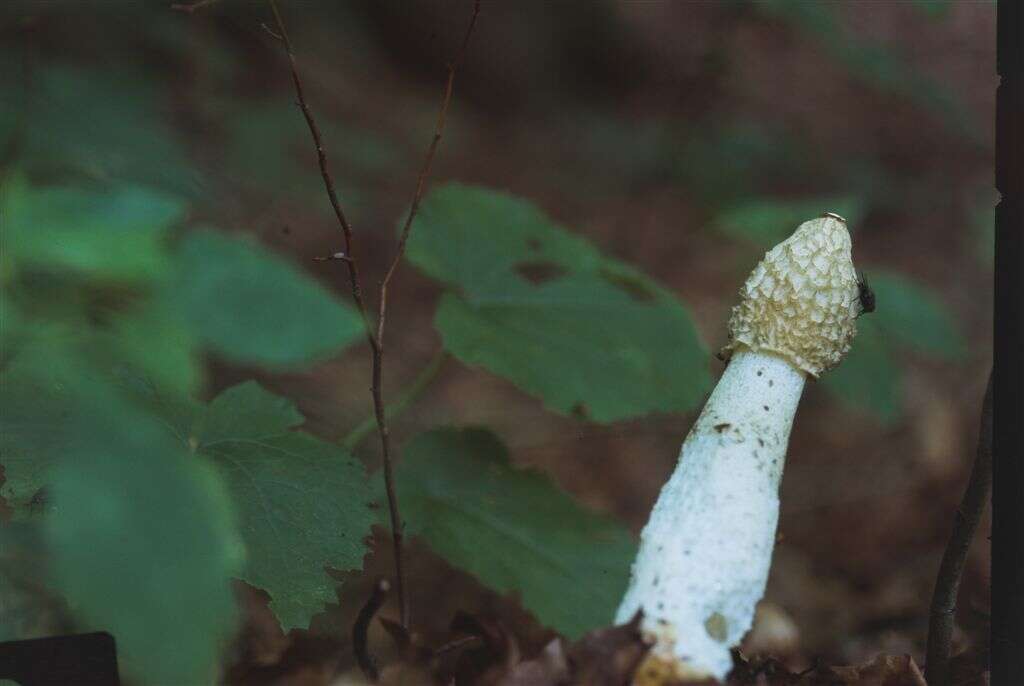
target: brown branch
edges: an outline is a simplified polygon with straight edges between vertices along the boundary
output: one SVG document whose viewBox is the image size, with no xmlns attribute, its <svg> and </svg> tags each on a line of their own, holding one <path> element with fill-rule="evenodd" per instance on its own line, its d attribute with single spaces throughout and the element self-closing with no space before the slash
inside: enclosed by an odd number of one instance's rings
<svg viewBox="0 0 1024 686">
<path fill-rule="evenodd" d="M 387 289 L 391 279 L 404 255 L 414 219 L 418 211 L 423 192 L 436 151 L 442 138 L 453 89 L 455 74 L 465 55 L 480 9 L 480 0 L 474 0 L 472 15 L 461 45 L 455 59 L 448 65 L 448 75 L 433 137 L 427 151 L 424 162 L 417 179 L 415 190 L 408 214 L 402 228 L 396 253 L 380 285 L 377 335 L 378 341 L 382 342 L 386 316 L 387 298 Z"/>
<path fill-rule="evenodd" d="M 326 191 L 336 218 L 344 236 L 346 261 L 350 278 L 350 286 L 355 303 L 366 328 L 368 340 L 372 348 L 376 351 L 377 343 L 370 327 L 363 295 L 358 266 L 353 249 L 353 230 L 341 206 L 329 168 L 327 156 L 320 130 L 307 102 L 302 82 L 297 67 L 291 42 L 275 0 L 269 0 L 276 22 L 280 39 L 284 46 L 289 60 L 292 78 L 299 106 L 309 128 L 317 153 L 319 167 Z"/>
<path fill-rule="evenodd" d="M 982 406 L 979 438 L 975 460 L 964 496 L 955 514 L 952 532 L 941 561 L 931 605 L 925 669 L 925 676 L 929 686 L 948 686 L 950 680 L 949 663 L 957 597 L 964 568 L 973 537 L 983 515 L 991 487 L 993 407 L 992 375 L 991 371 Z"/>
<path fill-rule="evenodd" d="M 471 19 L 458 54 L 450 65 L 442 102 L 434 135 L 418 178 L 411 206 L 400 236 L 398 249 L 380 285 L 376 332 L 371 329 L 363 296 L 357 261 L 353 249 L 353 232 L 338 199 L 334 183 L 329 171 L 326 153 L 319 129 L 306 100 L 290 39 L 275 0 L 269 0 L 280 36 L 288 56 L 299 106 L 305 118 L 316 148 L 322 178 L 334 212 L 345 238 L 345 250 L 341 253 L 348 267 L 352 294 L 365 327 L 367 338 L 372 350 L 372 392 L 375 416 L 382 447 L 382 467 L 390 517 L 395 565 L 395 583 L 402 628 L 408 627 L 408 598 L 405 590 L 403 556 L 403 529 L 394 482 L 392 451 L 382 384 L 384 348 L 383 337 L 386 315 L 388 285 L 405 251 L 406 245 L 435 154 L 441 139 L 451 98 L 456 69 L 463 58 L 480 9 L 480 0 L 475 0 Z"/>
<path fill-rule="evenodd" d="M 451 98 L 456 70 L 464 55 L 480 9 L 480 0 L 475 0 L 470 21 L 459 52 L 449 67 L 447 81 L 435 131 L 418 177 L 412 203 L 401 233 L 396 253 L 380 285 L 376 337 L 373 361 L 373 385 L 374 409 L 382 444 L 382 461 L 385 485 L 391 515 L 394 553 L 397 569 L 397 586 L 402 627 L 408 627 L 408 600 L 403 587 L 403 577 L 400 569 L 403 532 L 398 513 L 397 496 L 395 492 L 389 433 L 386 411 L 382 388 L 383 356 L 383 338 L 386 319 L 388 285 L 402 258 L 433 159 L 441 139 Z"/>
</svg>

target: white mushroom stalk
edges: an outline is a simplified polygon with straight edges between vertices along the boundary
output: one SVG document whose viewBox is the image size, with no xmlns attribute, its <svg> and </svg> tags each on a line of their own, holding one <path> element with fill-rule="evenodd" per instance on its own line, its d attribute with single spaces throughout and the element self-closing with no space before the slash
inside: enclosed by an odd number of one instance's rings
<svg viewBox="0 0 1024 686">
<path fill-rule="evenodd" d="M 636 676 L 637 683 L 658 683 L 671 679 L 707 677 L 723 680 L 732 668 L 731 652 L 751 627 L 756 605 L 765 592 L 779 514 L 779 488 L 793 419 L 808 375 L 815 377 L 839 364 L 850 347 L 861 309 L 857 277 L 852 262 L 850 237 L 843 218 L 828 214 L 803 223 L 790 238 L 770 250 L 747 279 L 729 323 L 728 365 L 683 444 L 677 468 L 661 492 L 642 535 L 629 586 L 615 620 L 624 624 L 642 609 L 642 630 L 654 646 Z"/>
</svg>

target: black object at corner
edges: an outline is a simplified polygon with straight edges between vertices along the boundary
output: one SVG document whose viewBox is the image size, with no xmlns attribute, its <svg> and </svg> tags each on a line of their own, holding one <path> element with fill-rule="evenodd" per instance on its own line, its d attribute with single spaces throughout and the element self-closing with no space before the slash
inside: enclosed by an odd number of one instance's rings
<svg viewBox="0 0 1024 686">
<path fill-rule="evenodd" d="M 115 640 L 109 633 L 89 633 L 0 643 L 0 679 L 12 680 L 23 686 L 119 686 Z"/>
</svg>

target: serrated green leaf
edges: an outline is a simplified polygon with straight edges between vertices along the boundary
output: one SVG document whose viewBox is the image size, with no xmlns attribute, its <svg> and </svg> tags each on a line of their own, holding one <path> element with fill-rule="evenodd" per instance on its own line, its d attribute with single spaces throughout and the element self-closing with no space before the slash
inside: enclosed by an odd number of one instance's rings
<svg viewBox="0 0 1024 686">
<path fill-rule="evenodd" d="M 858 321 L 858 333 L 848 354 L 839 366 L 823 375 L 821 382 L 825 388 L 837 396 L 841 401 L 872 414 L 885 424 L 890 424 L 898 419 L 901 413 L 899 394 L 900 373 L 894 362 L 884 335 L 876 324 L 864 317 Z"/>
<path fill-rule="evenodd" d="M 432 548 L 451 563 L 477 576 L 483 583 L 501 592 L 518 591 L 524 605 L 546 624 L 572 638 L 610 622 L 627 584 L 630 566 L 636 551 L 636 542 L 626 528 L 608 518 L 586 510 L 539 473 L 516 470 L 510 465 L 505 447 L 490 431 L 442 429 L 419 435 L 403 450 L 403 459 L 396 471 L 396 484 L 408 533 L 422 537 Z"/>
<path fill-rule="evenodd" d="M 877 310 L 870 315 L 873 324 L 878 326 L 888 340 L 916 351 L 951 360 L 962 360 L 967 354 L 967 342 L 958 330 L 947 308 L 933 292 L 902 275 L 890 272 L 873 272 L 868 275 L 869 283 L 876 296 Z"/>
<path fill-rule="evenodd" d="M 336 353 L 356 340 L 362 332 L 361 320 L 352 308 L 338 301 L 320 284 L 291 264 L 247 239 L 235 238 L 214 231 L 201 230 L 189 233 L 178 250 L 180 276 L 177 293 L 188 319 L 201 339 L 224 356 L 238 362 L 290 367 L 311 363 Z"/>
<path fill-rule="evenodd" d="M 558 412 L 582 414 L 595 421 L 606 422 L 658 411 L 683 411 L 698 403 L 710 384 L 706 354 L 686 309 L 674 296 L 635 269 L 605 257 L 588 242 L 557 226 L 531 203 L 498 192 L 452 184 L 433 191 L 424 200 L 408 248 L 409 259 L 423 271 L 454 289 L 442 299 L 435 321 L 447 349 L 468 364 L 479 365 L 505 377 Z"/>
<path fill-rule="evenodd" d="M 240 513 L 242 534 L 248 554 L 243 579 L 271 594 L 271 606 L 285 630 L 308 627 L 311 615 L 322 611 L 326 603 L 335 601 L 335 582 L 324 572 L 325 566 L 342 570 L 359 569 L 368 550 L 364 540 L 375 518 L 369 506 L 373 496 L 362 465 L 343 449 L 293 429 L 303 419 L 291 402 L 268 392 L 252 381 L 224 390 L 197 418 L 193 434 L 182 428 L 199 454 L 208 457 L 222 474 Z"/>
<path fill-rule="evenodd" d="M 732 237 L 748 240 L 761 247 L 771 247 L 785 239 L 803 222 L 827 212 L 836 213 L 845 218 L 850 226 L 857 226 L 863 213 L 862 203 L 856 198 L 849 196 L 836 196 L 797 200 L 784 200 L 762 199 L 737 204 L 719 213 L 713 224 L 714 228 Z"/>
</svg>

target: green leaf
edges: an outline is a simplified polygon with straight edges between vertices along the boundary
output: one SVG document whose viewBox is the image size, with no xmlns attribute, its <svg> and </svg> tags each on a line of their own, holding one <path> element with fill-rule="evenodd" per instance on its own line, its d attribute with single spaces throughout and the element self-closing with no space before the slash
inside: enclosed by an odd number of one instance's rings
<svg viewBox="0 0 1024 686">
<path fill-rule="evenodd" d="M 79 408 L 91 427 L 88 434 L 83 433 L 74 452 L 65 455 L 52 475 L 53 510 L 44 521 L 54 587 L 62 591 L 75 615 L 86 627 L 110 631 L 115 637 L 125 673 L 151 684 L 211 683 L 215 677 L 221 650 L 235 626 L 236 608 L 228 579 L 238 571 L 243 553 L 218 475 L 170 440 L 162 428 L 146 416 L 115 402 L 97 402 L 94 408 Z"/>
<path fill-rule="evenodd" d="M 933 292 L 903 276 L 895 273 L 874 271 L 868 276 L 870 285 L 876 294 L 877 310 L 869 316 L 889 340 L 915 351 L 950 360 L 963 360 L 968 350 L 966 341 L 958 330 L 947 308 Z"/>
<path fill-rule="evenodd" d="M 403 450 L 403 459 L 396 470 L 396 484 L 408 533 L 422 537 L 436 552 L 500 592 L 518 591 L 523 603 L 543 622 L 571 638 L 611 622 L 628 580 L 630 565 L 636 551 L 636 541 L 624 527 L 608 518 L 585 510 L 539 473 L 516 470 L 510 465 L 505 447 L 490 431 L 442 429 L 419 435 Z"/>
<path fill-rule="evenodd" d="M 311 615 L 322 611 L 326 603 L 335 601 L 335 582 L 323 571 L 327 567 L 343 570 L 359 569 L 368 550 L 364 540 L 375 518 L 369 506 L 373 495 L 361 464 L 343 449 L 293 429 L 303 419 L 291 402 L 267 392 L 254 382 L 247 382 L 224 391 L 203 411 L 198 412 L 191 427 L 183 426 L 180 432 L 199 454 L 209 457 L 223 476 L 240 512 L 242 534 L 248 554 L 243 579 L 271 594 L 271 606 L 285 629 L 308 627 Z"/>
<path fill-rule="evenodd" d="M 0 149 L 12 144 L 18 154 L 15 162 L 34 173 L 55 174 L 70 171 L 89 179 L 137 182 L 156 186 L 179 194 L 193 196 L 199 194 L 200 178 L 193 169 L 166 116 L 167 111 L 153 80 L 131 70 L 117 68 L 89 69 L 51 63 L 32 70 L 32 80 L 21 79 L 22 68 L 0 69 L 0 102 L 17 104 L 4 122 L 0 122 Z M 11 65 L 20 62 L 10 51 L 3 55 Z"/>
<path fill-rule="evenodd" d="M 150 281 L 167 270 L 166 252 L 163 245 L 168 229 L 184 217 L 185 206 L 181 201 L 147 189 L 125 185 L 109 190 L 90 190 L 74 187 L 30 187 L 22 176 L 16 175 L 5 182 L 0 199 L 0 214 L 3 218 L 3 244 L 6 259 L 12 260 L 23 269 L 29 268 L 46 272 L 104 280 Z"/>
<path fill-rule="evenodd" d="M 564 414 L 579 413 L 603 423 L 659 411 L 685 411 L 698 403 L 710 384 L 706 354 L 686 309 L 674 296 L 635 269 L 605 257 L 589 243 L 556 225 L 531 203 L 498 192 L 452 184 L 433 191 L 424 200 L 408 248 L 409 259 L 429 275 L 453 287 L 443 298 L 434 321 L 448 350 L 464 362 L 482 367 L 507 378 L 524 390 L 540 397 L 548 408 Z"/>
<path fill-rule="evenodd" d="M 729 236 L 747 240 L 761 247 L 771 247 L 785 239 L 803 222 L 827 212 L 836 213 L 845 218 L 850 226 L 858 226 L 863 212 L 862 203 L 856 198 L 848 196 L 837 196 L 789 201 L 762 199 L 737 204 L 719 213 L 713 224 L 716 229 Z"/>
<path fill-rule="evenodd" d="M 58 616 L 63 609 L 61 601 L 44 581 L 47 574 L 47 559 L 45 542 L 37 522 L 15 522 L 0 523 L 0 641 L 24 640 L 52 635 L 58 622 Z"/>
<path fill-rule="evenodd" d="M 839 366 L 823 375 L 821 382 L 825 388 L 849 405 L 870 413 L 885 424 L 891 424 L 899 418 L 901 411 L 899 396 L 900 373 L 893 359 L 885 337 L 878 325 L 867 319 L 867 315 L 858 321 L 858 333 L 848 354 Z"/>
<path fill-rule="evenodd" d="M 0 462 L 4 465 L 6 480 L 0 488 L 0 494 L 18 513 L 31 510 L 30 503 L 38 491 L 51 483 L 54 469 L 65 455 L 75 454 L 81 447 L 82 437 L 91 435 L 91 429 L 79 410 L 82 396 L 91 397 L 89 390 L 96 381 L 89 376 L 78 360 L 62 345 L 48 346 L 51 341 L 44 339 L 43 343 L 26 350 L 9 361 L 0 379 Z"/>
<path fill-rule="evenodd" d="M 3 255 L 5 280 L 2 284 L 6 356 L 22 349 L 45 347 L 57 358 L 80 358 L 108 371 L 129 368 L 167 389 L 187 395 L 197 386 L 201 372 L 194 359 L 195 341 L 176 305 L 170 281 L 173 264 L 166 244 L 170 228 L 184 217 L 183 202 L 146 189 L 126 186 L 111 190 L 64 187 L 30 187 L 20 174 L 8 178 L 0 195 L 0 214 L 3 218 Z"/>
<path fill-rule="evenodd" d="M 3 376 L 2 457 L 7 478 L 3 489 L 21 519 L 29 518 L 41 537 L 35 548 L 46 553 L 44 561 L 17 556 L 3 572 L 8 579 L 24 578 L 42 564 L 46 573 L 37 580 L 65 598 L 80 627 L 110 631 L 116 637 L 126 673 L 153 683 L 199 683 L 212 680 L 223 641 L 234 627 L 236 613 L 228 578 L 239 570 L 242 548 L 218 476 L 167 436 L 165 429 L 89 367 L 56 358 L 48 351 L 31 350 L 18 356 Z M 45 508 L 23 501 L 45 486 Z"/>
<path fill-rule="evenodd" d="M 713 208 L 734 203 L 755 193 L 763 184 L 763 179 L 775 176 L 800 177 L 808 172 L 808 163 L 815 158 L 804 142 L 782 127 L 768 125 L 762 120 L 713 121 L 709 126 L 695 127 L 677 156 L 674 170 L 684 188 L 688 189 L 696 201 Z"/>
<path fill-rule="evenodd" d="M 215 231 L 199 230 L 188 235 L 180 246 L 178 295 L 189 320 L 200 338 L 219 353 L 234 361 L 284 367 L 308 364 L 336 353 L 356 340 L 362 332 L 362 322 L 354 310 L 338 301 L 320 284 L 291 264 L 247 239 L 234 238 Z"/>
</svg>

